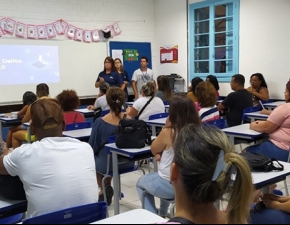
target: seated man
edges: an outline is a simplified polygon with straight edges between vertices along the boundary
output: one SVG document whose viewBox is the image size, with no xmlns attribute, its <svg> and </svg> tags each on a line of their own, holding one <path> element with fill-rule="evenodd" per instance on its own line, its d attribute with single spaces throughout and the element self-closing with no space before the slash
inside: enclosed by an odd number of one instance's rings
<svg viewBox="0 0 290 225">
<path fill-rule="evenodd" d="M 5 175 L 18 176 L 23 183 L 28 203 L 27 218 L 33 217 L 66 208 L 80 205 L 93 203 L 98 201 L 98 190 L 93 150 L 88 144 L 72 138 L 62 137 L 62 132 L 65 128 L 65 124 L 61 107 L 58 101 L 53 99 L 40 99 L 31 105 L 31 130 L 35 135 L 38 141 L 31 144 L 25 144 L 16 149 L 9 155 L 7 150 L 0 158 L 0 174 Z"/>
<path fill-rule="evenodd" d="M 251 94 L 245 89 L 244 88 L 245 79 L 243 75 L 239 74 L 237 74 L 233 76 L 230 84 L 231 88 L 234 92 L 230 93 L 220 104 L 219 102 L 218 108 L 221 112 L 222 111 L 227 108 L 228 108 L 228 113 L 227 111 L 226 117 L 227 123 L 229 127 L 240 125 L 242 123 L 242 119 L 243 111 L 246 108 L 251 107 L 253 106 Z"/>
</svg>

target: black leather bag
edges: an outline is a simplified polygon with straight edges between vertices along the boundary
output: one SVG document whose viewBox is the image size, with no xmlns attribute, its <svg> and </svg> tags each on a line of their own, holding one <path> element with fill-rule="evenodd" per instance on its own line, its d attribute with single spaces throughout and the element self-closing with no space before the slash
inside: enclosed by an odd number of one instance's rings
<svg viewBox="0 0 290 225">
<path fill-rule="evenodd" d="M 135 118 L 135 120 L 131 120 L 124 118 L 120 120 L 119 125 L 116 132 L 116 146 L 119 148 L 141 148 L 145 147 L 145 144 L 150 145 L 151 145 L 151 132 L 149 127 L 145 121 L 141 120 L 139 120 L 139 118 L 141 114 L 154 97 L 155 96 L 152 96 L 143 107 Z"/>
<path fill-rule="evenodd" d="M 119 126 L 117 131 L 116 142 L 116 146 L 119 148 L 141 148 L 145 147 L 145 144 L 150 145 L 151 145 L 151 134 L 149 126 L 142 120 L 134 120 L 122 119 L 119 124 Z"/>
<path fill-rule="evenodd" d="M 284 170 L 284 166 L 278 162 L 278 160 L 271 158 L 270 158 L 265 155 L 257 153 L 248 152 L 244 152 L 240 154 L 240 155 L 244 157 L 248 163 L 251 169 L 251 171 L 256 172 L 268 172 L 276 170 L 277 171 L 282 171 Z"/>
</svg>

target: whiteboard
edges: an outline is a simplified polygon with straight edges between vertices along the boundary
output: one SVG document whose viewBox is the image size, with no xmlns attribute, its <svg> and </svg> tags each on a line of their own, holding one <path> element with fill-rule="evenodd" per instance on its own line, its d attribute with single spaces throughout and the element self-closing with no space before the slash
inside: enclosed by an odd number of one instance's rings
<svg viewBox="0 0 290 225">
<path fill-rule="evenodd" d="M 16 38 L 8 38 L 0 37 L 0 45 L 13 45 L 54 46 L 58 46 L 59 58 L 59 73 L 60 83 L 47 83 L 50 89 L 50 96 L 54 97 L 60 93 L 64 89 L 75 89 L 80 98 L 95 97 L 98 93 L 98 89 L 95 88 L 95 82 L 99 74 L 103 69 L 104 63 L 103 65 L 104 60 L 107 55 L 107 48 L 106 42 L 90 43 L 84 43 L 66 39 L 60 40 L 53 39 L 47 40 L 36 40 Z M 0 86 L 0 105 L 6 104 L 21 103 L 23 93 L 27 91 L 33 91 L 35 94 L 37 83 L 30 83 L 32 84 L 12 85 L 8 85 Z M 2 80 L 1 75 L 1 69 L 0 72 L 0 76 Z"/>
</svg>

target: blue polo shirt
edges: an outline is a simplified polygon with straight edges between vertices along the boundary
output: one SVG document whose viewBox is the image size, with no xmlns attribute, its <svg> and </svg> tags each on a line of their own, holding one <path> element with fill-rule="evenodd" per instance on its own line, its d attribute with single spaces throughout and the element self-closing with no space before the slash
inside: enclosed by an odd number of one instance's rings
<svg viewBox="0 0 290 225">
<path fill-rule="evenodd" d="M 129 79 L 128 74 L 125 70 L 124 72 L 120 74 L 118 73 L 122 78 L 123 81 L 125 81 L 129 82 Z M 125 87 L 124 91 L 128 96 L 128 92 L 127 87 Z"/>
<path fill-rule="evenodd" d="M 112 72 L 108 74 L 105 74 L 107 73 L 103 71 L 101 72 L 100 72 L 96 82 L 99 82 L 100 81 L 100 77 L 102 77 L 106 83 L 107 82 L 110 86 L 116 86 L 121 87 L 122 84 L 123 86 L 123 81 L 121 76 L 115 71 Z"/>
</svg>

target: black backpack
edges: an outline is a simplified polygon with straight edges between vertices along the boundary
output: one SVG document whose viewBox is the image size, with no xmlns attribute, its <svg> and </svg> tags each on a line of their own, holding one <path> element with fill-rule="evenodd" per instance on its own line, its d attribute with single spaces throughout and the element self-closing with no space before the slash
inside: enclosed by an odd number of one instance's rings
<svg viewBox="0 0 290 225">
<path fill-rule="evenodd" d="M 269 172 L 275 170 L 279 171 L 283 171 L 284 170 L 284 166 L 278 162 L 278 160 L 271 158 L 270 158 L 265 155 L 257 153 L 248 152 L 244 152 L 240 154 L 240 155 L 244 157 L 248 163 L 251 169 L 251 171 L 256 172 Z"/>
</svg>

